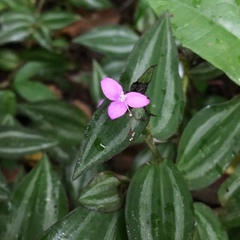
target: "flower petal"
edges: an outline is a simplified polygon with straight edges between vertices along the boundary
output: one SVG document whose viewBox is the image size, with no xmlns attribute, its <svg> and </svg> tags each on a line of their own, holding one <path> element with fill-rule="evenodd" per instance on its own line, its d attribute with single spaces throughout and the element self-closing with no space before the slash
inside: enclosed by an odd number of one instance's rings
<svg viewBox="0 0 240 240">
<path fill-rule="evenodd" d="M 104 94 L 109 100 L 115 101 L 119 101 L 119 99 L 120 95 L 123 90 L 121 85 L 116 81 L 113 79 L 109 78 L 105 78 L 101 80 L 101 87 Z"/>
<path fill-rule="evenodd" d="M 109 117 L 113 120 L 120 117 L 126 113 L 127 109 L 127 107 L 125 103 L 119 102 L 113 102 L 109 105 L 108 109 L 108 113 Z"/>
<path fill-rule="evenodd" d="M 149 99 L 144 95 L 140 93 L 134 92 L 130 92 L 126 94 L 126 102 L 128 106 L 135 108 L 140 108 L 146 106 L 150 103 L 150 99 Z"/>
</svg>

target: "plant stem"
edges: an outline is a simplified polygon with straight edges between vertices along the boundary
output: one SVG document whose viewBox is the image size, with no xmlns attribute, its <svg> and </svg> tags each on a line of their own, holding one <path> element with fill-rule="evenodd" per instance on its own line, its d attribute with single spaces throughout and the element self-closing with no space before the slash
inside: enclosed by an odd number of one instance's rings
<svg viewBox="0 0 240 240">
<path fill-rule="evenodd" d="M 40 13 L 45 2 L 45 0 L 39 0 L 39 4 L 38 2 L 37 7 L 36 9 L 38 13 Z"/>
<path fill-rule="evenodd" d="M 163 161 L 163 157 L 162 157 L 157 149 L 155 144 L 153 140 L 153 137 L 149 128 L 148 127 L 147 125 L 146 130 L 143 134 L 145 140 L 152 153 L 154 157 L 154 160 L 161 161 Z"/>
</svg>

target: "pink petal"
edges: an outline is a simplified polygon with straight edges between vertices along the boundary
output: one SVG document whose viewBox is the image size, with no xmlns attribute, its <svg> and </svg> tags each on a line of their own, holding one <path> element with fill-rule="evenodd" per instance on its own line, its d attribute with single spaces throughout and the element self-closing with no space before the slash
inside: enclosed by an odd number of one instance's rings
<svg viewBox="0 0 240 240">
<path fill-rule="evenodd" d="M 127 107 L 125 103 L 119 102 L 113 102 L 109 105 L 108 110 L 108 114 L 109 116 L 112 120 L 120 117 L 126 113 L 127 109 Z"/>
<path fill-rule="evenodd" d="M 140 93 L 134 92 L 130 92 L 126 94 L 126 102 L 128 106 L 135 108 L 140 108 L 145 106 L 149 104 L 150 103 L 150 99 L 149 99 L 144 95 Z"/>
<path fill-rule="evenodd" d="M 119 99 L 120 95 L 123 90 L 121 85 L 116 81 L 110 78 L 103 78 L 105 79 L 101 80 L 101 87 L 104 94 L 109 100 L 115 101 L 119 101 Z"/>
</svg>

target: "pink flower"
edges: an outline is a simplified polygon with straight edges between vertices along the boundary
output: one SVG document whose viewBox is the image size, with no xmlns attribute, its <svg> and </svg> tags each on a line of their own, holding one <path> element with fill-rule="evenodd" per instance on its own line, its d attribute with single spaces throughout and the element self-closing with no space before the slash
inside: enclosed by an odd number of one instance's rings
<svg viewBox="0 0 240 240">
<path fill-rule="evenodd" d="M 108 109 L 108 114 L 109 116 L 112 120 L 118 118 L 122 116 L 128 111 L 130 112 L 130 116 L 132 116 L 131 112 L 128 107 L 136 108 L 140 108 L 146 106 L 150 103 L 150 100 L 144 95 L 140 93 L 136 92 L 130 92 L 125 94 L 121 85 L 116 81 L 110 78 L 104 78 L 101 82 L 101 87 L 104 94 L 108 99 L 112 101 L 109 106 Z"/>
</svg>

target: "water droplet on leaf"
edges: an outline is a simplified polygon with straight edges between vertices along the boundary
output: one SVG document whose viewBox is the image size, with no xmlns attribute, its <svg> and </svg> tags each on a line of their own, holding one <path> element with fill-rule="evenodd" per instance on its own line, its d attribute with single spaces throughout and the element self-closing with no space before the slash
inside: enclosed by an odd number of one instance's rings
<svg viewBox="0 0 240 240">
<path fill-rule="evenodd" d="M 106 148 L 106 147 L 99 138 L 96 138 L 95 142 L 94 140 L 94 145 L 97 150 L 102 151 Z"/>
</svg>

